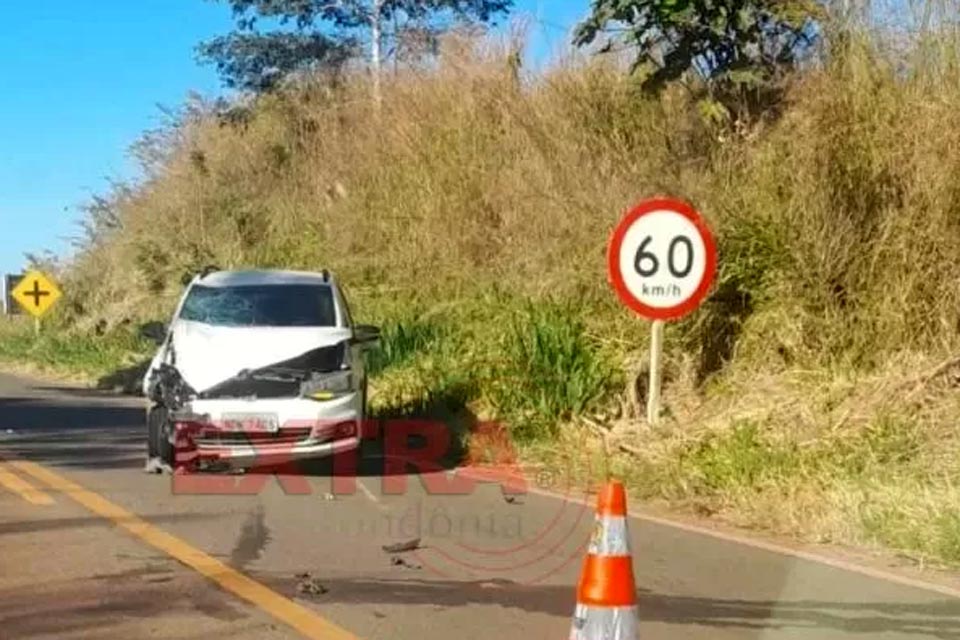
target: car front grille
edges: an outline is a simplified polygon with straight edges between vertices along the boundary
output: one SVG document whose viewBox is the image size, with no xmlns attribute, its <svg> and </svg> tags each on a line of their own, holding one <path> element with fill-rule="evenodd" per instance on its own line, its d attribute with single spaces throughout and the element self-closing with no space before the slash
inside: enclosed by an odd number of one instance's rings
<svg viewBox="0 0 960 640">
<path fill-rule="evenodd" d="M 312 431 L 310 427 L 280 429 L 277 433 L 245 432 L 236 432 L 215 430 L 203 432 L 195 439 L 196 446 L 201 447 L 258 446 L 265 446 L 287 444 L 299 444 L 309 439 Z"/>
</svg>

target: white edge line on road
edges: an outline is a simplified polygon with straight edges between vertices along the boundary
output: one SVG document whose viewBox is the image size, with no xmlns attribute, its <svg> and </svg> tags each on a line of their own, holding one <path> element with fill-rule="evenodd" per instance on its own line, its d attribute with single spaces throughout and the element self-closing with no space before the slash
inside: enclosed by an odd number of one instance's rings
<svg viewBox="0 0 960 640">
<path fill-rule="evenodd" d="M 387 512 L 388 508 L 382 504 L 379 498 L 364 484 L 360 477 L 356 478 L 356 483 L 359 487 L 364 495 L 382 512 Z"/>
<path fill-rule="evenodd" d="M 945 585 L 908 577 L 891 572 L 837 559 L 822 555 L 748 537 L 650 515 L 634 513 L 628 513 L 631 519 L 671 528 L 781 555 L 811 562 L 871 578 L 960 599 L 960 589 Z M 545 497 L 574 502 L 593 508 L 589 501 L 580 498 L 567 496 L 536 487 L 528 487 L 528 492 Z"/>
</svg>

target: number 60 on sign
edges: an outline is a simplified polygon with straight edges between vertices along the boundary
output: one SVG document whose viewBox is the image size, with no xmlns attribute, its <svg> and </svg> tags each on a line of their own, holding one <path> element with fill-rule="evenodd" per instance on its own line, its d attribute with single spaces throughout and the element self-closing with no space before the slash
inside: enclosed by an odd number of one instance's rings
<svg viewBox="0 0 960 640">
<path fill-rule="evenodd" d="M 646 201 L 629 211 L 614 230 L 608 250 L 608 269 L 611 282 L 620 300 L 638 314 L 650 320 L 675 320 L 687 315 L 698 307 L 709 291 L 716 271 L 717 259 L 715 241 L 703 218 L 687 203 L 673 198 L 660 198 Z"/>
</svg>

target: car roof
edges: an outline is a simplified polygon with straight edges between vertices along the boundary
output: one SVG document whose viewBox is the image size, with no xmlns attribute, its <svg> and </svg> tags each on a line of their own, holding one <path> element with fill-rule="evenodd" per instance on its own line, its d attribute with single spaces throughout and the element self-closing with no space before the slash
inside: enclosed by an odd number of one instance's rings
<svg viewBox="0 0 960 640">
<path fill-rule="evenodd" d="M 328 274 L 300 271 L 268 270 L 239 270 L 237 271 L 220 271 L 212 272 L 206 276 L 198 279 L 196 283 L 204 286 L 215 287 L 266 285 L 291 285 L 296 284 L 329 285 L 332 280 L 332 276 Z"/>
</svg>

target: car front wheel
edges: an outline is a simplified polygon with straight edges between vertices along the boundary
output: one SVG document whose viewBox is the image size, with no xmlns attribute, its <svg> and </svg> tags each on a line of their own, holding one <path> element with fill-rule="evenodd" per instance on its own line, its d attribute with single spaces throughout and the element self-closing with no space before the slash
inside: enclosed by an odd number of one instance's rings
<svg viewBox="0 0 960 640">
<path fill-rule="evenodd" d="M 171 436 L 172 430 L 167 409 L 161 405 L 155 405 L 149 411 L 147 420 L 148 432 L 148 460 L 156 459 L 172 468 L 174 460 L 174 447 Z"/>
</svg>

